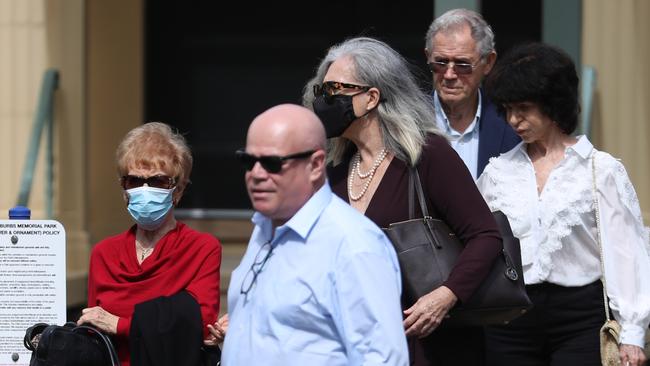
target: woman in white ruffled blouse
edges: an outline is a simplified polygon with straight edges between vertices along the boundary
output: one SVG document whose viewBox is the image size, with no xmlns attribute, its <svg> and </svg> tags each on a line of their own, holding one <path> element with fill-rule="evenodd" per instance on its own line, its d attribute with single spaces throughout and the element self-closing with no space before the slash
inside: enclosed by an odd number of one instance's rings
<svg viewBox="0 0 650 366">
<path fill-rule="evenodd" d="M 596 150 L 585 136 L 573 137 L 579 112 L 578 95 L 578 79 L 573 62 L 563 51 L 544 44 L 534 43 L 515 48 L 503 58 L 489 76 L 487 83 L 488 92 L 523 141 L 509 152 L 492 159 L 478 181 L 478 186 L 491 209 L 503 211 L 509 218 L 514 234 L 520 239 L 524 277 L 534 308 L 507 326 L 488 327 L 487 334 L 488 365 L 600 365 L 599 330 L 605 320 L 600 253 L 595 214 L 600 212 L 600 229 L 609 304 L 615 318 L 622 326 L 619 354 L 623 365 L 641 365 L 646 361 L 643 353 L 644 335 L 650 321 L 650 261 L 648 251 L 648 235 L 642 220 L 638 199 L 622 163 L 607 153 Z M 594 156 L 599 210 L 595 210 L 595 202 L 592 163 Z"/>
</svg>

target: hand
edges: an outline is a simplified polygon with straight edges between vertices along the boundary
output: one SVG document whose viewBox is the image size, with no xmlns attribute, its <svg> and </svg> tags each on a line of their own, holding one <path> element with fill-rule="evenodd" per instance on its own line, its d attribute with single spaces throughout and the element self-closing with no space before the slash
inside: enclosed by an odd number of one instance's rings
<svg viewBox="0 0 650 366">
<path fill-rule="evenodd" d="M 406 318 L 403 322 L 406 332 L 406 336 L 416 336 L 420 338 L 426 337 L 438 327 L 444 318 L 457 301 L 457 297 L 447 286 L 442 286 L 423 296 L 412 306 L 408 309 L 404 310 L 404 314 Z"/>
<path fill-rule="evenodd" d="M 214 326 L 209 324 L 207 326 L 210 334 L 208 336 L 204 341 L 205 346 L 216 346 L 220 344 L 224 341 L 229 322 L 228 314 L 225 314 L 215 322 Z"/>
<path fill-rule="evenodd" d="M 107 334 L 113 335 L 116 334 L 119 317 L 108 312 L 99 306 L 97 306 L 90 308 L 86 308 L 82 310 L 82 315 L 77 322 L 78 325 L 86 324 L 90 324 L 94 326 L 98 329 Z"/>
<path fill-rule="evenodd" d="M 635 345 L 621 344 L 619 347 L 619 353 L 621 361 L 621 366 L 642 366 L 646 362 L 646 358 L 644 352 L 642 348 Z"/>
</svg>

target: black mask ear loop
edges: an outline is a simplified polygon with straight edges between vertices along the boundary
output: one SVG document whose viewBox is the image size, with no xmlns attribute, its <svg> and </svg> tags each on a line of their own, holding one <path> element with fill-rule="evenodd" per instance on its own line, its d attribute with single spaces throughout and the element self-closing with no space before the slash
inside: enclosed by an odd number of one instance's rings
<svg viewBox="0 0 650 366">
<path fill-rule="evenodd" d="M 378 108 L 379 104 L 386 101 L 386 99 L 380 97 L 380 98 L 377 103 L 374 107 L 368 110 L 362 115 L 356 118 L 361 118 L 367 116 L 369 113 Z"/>
</svg>

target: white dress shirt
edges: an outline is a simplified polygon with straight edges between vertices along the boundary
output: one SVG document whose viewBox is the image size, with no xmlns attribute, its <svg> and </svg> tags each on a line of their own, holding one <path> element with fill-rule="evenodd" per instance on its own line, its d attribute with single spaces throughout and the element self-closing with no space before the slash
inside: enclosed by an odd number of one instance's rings
<svg viewBox="0 0 650 366">
<path fill-rule="evenodd" d="M 520 239 L 525 284 L 535 284 L 546 282 L 568 287 L 586 285 L 600 279 L 602 275 L 595 217 L 595 203 L 593 191 L 592 154 L 595 153 L 596 170 L 603 254 L 608 297 L 615 317 L 622 325 L 621 342 L 643 347 L 645 331 L 650 321 L 650 263 L 648 233 L 643 223 L 638 198 L 622 163 L 605 152 L 596 151 L 586 137 L 580 136 L 576 144 L 566 149 L 564 158 L 551 172 L 542 191 L 538 196 L 535 172 L 523 142 L 513 149 L 497 158 L 492 158 L 476 184 L 492 210 L 501 210 L 509 219 L 515 236 Z"/>
<path fill-rule="evenodd" d="M 447 136 L 451 145 L 461 158 L 469 170 L 474 180 L 476 181 L 478 168 L 479 132 L 479 126 L 481 114 L 481 93 L 478 93 L 478 103 L 476 113 L 472 123 L 468 126 L 466 130 L 461 133 L 457 131 L 451 126 L 439 100 L 438 94 L 434 92 L 434 105 L 437 125 Z"/>
</svg>

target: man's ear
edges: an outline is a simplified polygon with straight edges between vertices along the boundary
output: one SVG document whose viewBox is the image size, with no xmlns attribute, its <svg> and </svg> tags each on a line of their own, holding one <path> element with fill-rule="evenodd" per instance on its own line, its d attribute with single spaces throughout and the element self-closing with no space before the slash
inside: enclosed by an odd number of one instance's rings
<svg viewBox="0 0 650 366">
<path fill-rule="evenodd" d="M 322 179 L 322 177 L 326 175 L 326 154 L 324 150 L 320 149 L 312 154 L 311 158 L 310 167 L 311 165 L 310 179 L 312 182 L 316 182 Z"/>
<path fill-rule="evenodd" d="M 497 55 L 496 51 L 491 51 L 485 58 L 485 62 L 486 66 L 484 70 L 484 76 L 488 74 L 490 72 L 494 65 L 496 61 Z"/>
</svg>

